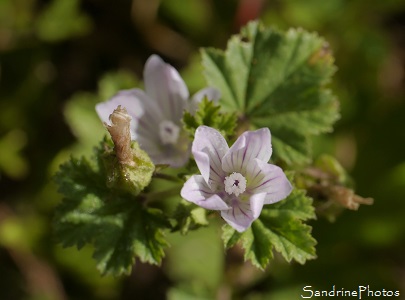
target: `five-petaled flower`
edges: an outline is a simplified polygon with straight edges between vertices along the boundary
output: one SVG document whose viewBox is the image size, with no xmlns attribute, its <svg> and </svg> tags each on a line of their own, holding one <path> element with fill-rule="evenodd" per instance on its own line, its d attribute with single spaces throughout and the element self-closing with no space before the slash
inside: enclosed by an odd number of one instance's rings
<svg viewBox="0 0 405 300">
<path fill-rule="evenodd" d="M 190 177 L 184 185 L 181 191 L 181 196 L 185 199 L 209 210 L 219 210 L 223 219 L 239 232 L 245 231 L 260 215 L 263 205 L 277 202 L 288 196 L 293 188 L 280 167 L 268 163 L 272 153 L 270 130 L 266 127 L 255 131 L 248 131 L 242 134 L 230 149 L 221 134 L 215 129 L 205 126 L 201 126 L 197 128 L 192 146 L 192 152 L 201 174 Z"/>
<path fill-rule="evenodd" d="M 173 167 L 181 167 L 188 161 L 190 154 L 190 142 L 182 127 L 181 121 L 184 109 L 193 112 L 196 110 L 198 102 L 206 97 L 210 100 L 218 100 L 220 96 L 219 91 L 213 88 L 206 88 L 199 91 L 190 99 L 187 87 L 178 72 L 171 65 L 167 64 L 157 55 L 153 55 L 146 61 L 144 72 L 145 91 L 138 89 L 134 89 L 121 91 L 106 102 L 100 103 L 96 106 L 96 111 L 103 122 L 108 123 L 110 114 L 120 105 L 127 110 L 128 114 L 132 117 L 131 124 L 131 138 L 138 141 L 141 148 L 146 151 L 155 164 L 167 164 Z"/>
</svg>

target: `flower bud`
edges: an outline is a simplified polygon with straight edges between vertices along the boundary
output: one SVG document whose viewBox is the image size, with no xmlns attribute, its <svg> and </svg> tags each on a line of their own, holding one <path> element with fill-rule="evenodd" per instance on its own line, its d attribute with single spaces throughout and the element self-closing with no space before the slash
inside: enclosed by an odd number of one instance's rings
<svg viewBox="0 0 405 300">
<path fill-rule="evenodd" d="M 111 125 L 104 123 L 105 126 L 109 132 L 113 141 L 114 145 L 114 150 L 118 159 L 121 164 L 126 164 L 132 166 L 136 166 L 132 158 L 131 143 L 130 125 L 131 117 L 128 115 L 127 110 L 119 105 L 113 112 L 110 116 Z"/>
<path fill-rule="evenodd" d="M 131 141 L 130 128 L 131 117 L 127 114 L 126 109 L 118 106 L 110 116 L 111 125 L 105 124 L 106 127 L 110 134 L 114 144 L 114 149 L 105 142 L 105 153 L 103 157 L 104 164 L 107 174 L 107 187 L 125 192 L 128 192 L 134 195 L 138 195 L 150 183 L 155 167 L 147 153 L 140 148 L 137 142 Z"/>
</svg>

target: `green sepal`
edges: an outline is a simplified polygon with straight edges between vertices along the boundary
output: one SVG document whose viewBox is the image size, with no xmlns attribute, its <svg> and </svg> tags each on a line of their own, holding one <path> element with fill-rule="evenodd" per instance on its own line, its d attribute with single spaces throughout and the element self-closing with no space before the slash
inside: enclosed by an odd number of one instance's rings
<svg viewBox="0 0 405 300">
<path fill-rule="evenodd" d="M 139 194 L 142 190 L 150 184 L 155 167 L 147 153 L 141 149 L 136 141 L 131 141 L 131 148 L 133 155 L 134 166 L 120 163 L 116 156 L 111 143 L 106 138 L 103 143 L 103 147 L 105 150 L 102 158 L 107 175 L 106 182 L 107 187 L 118 191 L 127 192 L 135 196 Z"/>
</svg>

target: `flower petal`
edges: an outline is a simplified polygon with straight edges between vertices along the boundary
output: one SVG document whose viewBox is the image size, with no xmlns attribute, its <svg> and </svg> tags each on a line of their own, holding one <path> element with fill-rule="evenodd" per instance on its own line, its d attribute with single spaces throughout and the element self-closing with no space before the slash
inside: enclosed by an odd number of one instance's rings
<svg viewBox="0 0 405 300">
<path fill-rule="evenodd" d="M 154 154 L 149 154 L 155 164 L 167 164 L 175 168 L 181 167 L 186 164 L 190 157 L 190 145 L 188 137 L 183 135 L 180 138 L 177 144 L 173 145 L 167 145 L 160 143 L 154 148 Z"/>
<path fill-rule="evenodd" d="M 231 204 L 232 208 L 228 210 L 222 210 L 221 213 L 222 218 L 237 231 L 242 232 L 246 230 L 252 223 L 252 222 L 258 218 L 261 212 L 266 194 L 264 193 L 258 193 L 260 194 L 255 194 L 250 197 L 249 202 L 238 200 L 240 199 L 234 198 L 231 200 Z"/>
<path fill-rule="evenodd" d="M 145 92 L 139 89 L 133 90 L 133 96 L 139 100 L 143 108 L 143 112 L 141 116 L 137 118 L 138 124 L 136 132 L 137 136 L 142 136 L 148 139 L 152 139 L 160 142 L 159 129 L 159 124 L 165 119 L 159 108 L 156 102 L 151 99 Z"/>
<path fill-rule="evenodd" d="M 120 105 L 127 110 L 127 112 L 132 118 L 130 127 L 131 129 L 131 139 L 135 139 L 137 124 L 136 119 L 140 118 L 144 113 L 144 109 L 141 104 L 139 99 L 136 97 L 134 97 L 134 91 L 138 89 L 133 89 L 129 90 L 124 90 L 119 92 L 107 101 L 96 104 L 96 111 L 100 119 L 105 123 L 110 124 L 109 117 L 118 106 Z"/>
<path fill-rule="evenodd" d="M 194 140 L 192 146 L 192 152 L 198 167 L 204 179 L 209 185 L 209 180 L 213 180 L 217 183 L 223 184 L 225 174 L 221 166 L 221 161 L 223 157 L 229 149 L 228 145 L 222 135 L 215 129 L 205 126 L 199 126 L 196 131 Z"/>
<path fill-rule="evenodd" d="M 246 173 L 247 167 L 253 159 L 258 159 L 263 161 L 267 163 L 272 153 L 271 141 L 271 137 L 270 132 L 268 128 L 264 128 L 254 131 L 248 131 L 244 133 L 240 136 L 229 150 L 229 151 L 223 158 L 222 163 L 222 167 L 224 171 L 229 172 L 239 172 Z"/>
<path fill-rule="evenodd" d="M 250 181 L 247 188 L 247 192 L 253 194 L 262 193 L 266 193 L 264 204 L 271 204 L 279 201 L 285 198 L 289 195 L 292 190 L 292 186 L 281 168 L 275 165 L 269 164 L 257 159 L 256 158 L 255 162 L 260 170 L 260 173 L 256 177 L 256 178 Z"/>
<path fill-rule="evenodd" d="M 182 117 L 183 111 L 185 109 L 189 95 L 188 89 L 183 80 L 175 68 L 170 65 L 165 63 L 158 55 L 152 55 L 147 61 L 145 65 L 144 74 L 145 90 L 147 95 L 151 97 L 158 105 L 166 120 L 170 120 L 177 124 Z"/>
<path fill-rule="evenodd" d="M 209 87 L 201 90 L 194 94 L 189 104 L 189 112 L 191 113 L 195 113 L 198 108 L 199 103 L 200 103 L 205 96 L 208 100 L 216 102 L 220 99 L 221 95 L 220 91 L 215 88 Z"/>
<path fill-rule="evenodd" d="M 187 180 L 183 187 L 181 191 L 181 196 L 188 201 L 192 202 L 204 208 L 211 210 L 220 210 L 229 209 L 229 206 L 216 194 L 210 188 L 206 183 L 202 175 L 194 175 Z"/>
</svg>

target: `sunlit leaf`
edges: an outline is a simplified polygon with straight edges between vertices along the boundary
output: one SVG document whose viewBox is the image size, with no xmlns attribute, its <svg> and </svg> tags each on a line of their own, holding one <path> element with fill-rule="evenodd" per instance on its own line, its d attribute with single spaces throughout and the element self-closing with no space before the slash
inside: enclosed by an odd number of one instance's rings
<svg viewBox="0 0 405 300">
<path fill-rule="evenodd" d="M 251 22 L 237 35 L 231 38 L 225 51 L 209 48 L 202 51 L 206 79 L 210 85 L 219 89 L 222 95 L 220 103 L 225 111 L 238 113 L 240 118 L 254 127 L 269 127 L 272 133 L 272 141 L 274 148 L 274 158 L 279 158 L 288 163 L 304 163 L 310 161 L 310 136 L 332 130 L 331 126 L 338 117 L 338 104 L 334 96 L 324 86 L 329 80 L 335 69 L 332 57 L 325 41 L 317 35 L 300 29 L 292 29 L 284 33 L 270 28 L 263 28 L 258 22 Z"/>
<path fill-rule="evenodd" d="M 265 205 L 259 218 L 245 232 L 239 233 L 226 224 L 223 229 L 223 236 L 225 247 L 229 248 L 240 242 L 245 252 L 245 260 L 249 260 L 257 267 L 263 269 L 267 266 L 273 257 L 273 249 L 280 253 L 289 262 L 293 260 L 303 264 L 309 259 L 315 258 L 315 247 L 316 242 L 311 235 L 311 227 L 303 223 L 302 221 L 315 217 L 311 199 L 305 196 L 303 191 L 295 189 L 285 200 L 272 205 Z"/>
<path fill-rule="evenodd" d="M 63 202 L 56 208 L 54 220 L 54 229 L 56 238 L 64 247 L 76 245 L 79 249 L 86 244 L 91 244 L 95 247 L 93 256 L 97 262 L 97 266 L 101 273 L 114 275 L 129 274 L 137 256 L 141 261 L 159 265 L 164 255 L 164 248 L 167 244 L 162 230 L 170 226 L 160 210 L 143 207 L 142 202 L 142 196 L 135 197 L 122 191 L 106 188 L 107 177 L 100 161 L 98 169 L 85 158 L 77 159 L 71 158 L 71 160 L 60 167 L 60 171 L 56 174 L 55 179 L 59 187 L 59 192 L 64 195 Z"/>
</svg>

